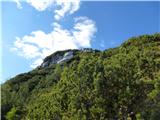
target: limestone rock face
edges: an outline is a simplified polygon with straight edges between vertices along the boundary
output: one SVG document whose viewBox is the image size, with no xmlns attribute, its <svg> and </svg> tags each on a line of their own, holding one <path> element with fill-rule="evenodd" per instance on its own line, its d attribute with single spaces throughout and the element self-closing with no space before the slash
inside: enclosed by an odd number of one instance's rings
<svg viewBox="0 0 160 120">
<path fill-rule="evenodd" d="M 93 52 L 93 53 L 97 52 L 101 52 L 98 50 L 94 50 L 90 48 L 82 48 L 84 49 L 76 50 L 78 49 L 70 50 L 58 51 L 47 57 L 43 60 L 43 62 L 40 67 L 47 67 L 53 64 L 59 64 L 67 61 L 73 58 L 76 53 L 79 52 L 86 52 L 84 53 L 89 52 Z"/>
<path fill-rule="evenodd" d="M 71 49 L 70 51 L 59 51 L 54 54 L 51 55 L 44 59 L 43 62 L 40 67 L 47 67 L 51 65 L 52 64 L 58 64 L 66 61 L 71 59 L 74 55 L 74 53 Z"/>
<path fill-rule="evenodd" d="M 56 62 L 59 63 L 60 63 L 67 60 L 71 59 L 73 56 L 73 51 L 68 51 L 70 52 L 66 52 L 61 59 Z"/>
</svg>

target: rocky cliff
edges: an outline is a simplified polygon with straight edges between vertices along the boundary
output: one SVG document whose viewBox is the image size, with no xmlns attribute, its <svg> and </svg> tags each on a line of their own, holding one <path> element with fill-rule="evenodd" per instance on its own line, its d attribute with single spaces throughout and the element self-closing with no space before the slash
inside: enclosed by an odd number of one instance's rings
<svg viewBox="0 0 160 120">
<path fill-rule="evenodd" d="M 62 51 L 58 51 L 52 54 L 44 59 L 43 62 L 40 67 L 43 67 L 41 68 L 46 67 L 47 67 L 53 64 L 59 64 L 67 61 L 73 58 L 76 53 L 81 52 L 101 52 L 99 50 L 95 50 L 88 48 L 84 48 L 82 49 L 78 49 L 80 50 L 76 49 L 70 50 L 72 49 Z"/>
</svg>

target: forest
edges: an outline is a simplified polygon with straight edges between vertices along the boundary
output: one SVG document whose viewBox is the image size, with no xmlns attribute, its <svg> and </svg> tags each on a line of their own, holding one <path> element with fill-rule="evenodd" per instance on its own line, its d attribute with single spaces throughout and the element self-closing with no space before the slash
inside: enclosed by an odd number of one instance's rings
<svg viewBox="0 0 160 120">
<path fill-rule="evenodd" d="M 47 67 L 38 67 L 29 72 L 20 74 L 15 77 L 8 80 L 5 83 L 1 84 L 1 119 L 4 120 L 159 120 L 160 118 L 160 32 L 152 35 L 142 35 L 137 37 L 133 37 L 127 40 L 118 47 L 108 49 L 103 51 L 95 50 L 91 50 L 87 52 L 83 52 L 82 50 L 75 50 L 74 56 L 69 60 L 60 64 L 52 64 Z M 66 51 L 60 51 L 59 54 Z"/>
</svg>

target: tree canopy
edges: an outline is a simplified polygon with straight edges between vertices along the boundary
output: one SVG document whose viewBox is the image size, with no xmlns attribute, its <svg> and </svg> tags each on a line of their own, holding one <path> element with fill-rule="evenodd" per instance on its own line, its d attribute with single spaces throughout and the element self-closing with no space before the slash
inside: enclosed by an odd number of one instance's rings
<svg viewBox="0 0 160 120">
<path fill-rule="evenodd" d="M 61 64 L 55 64 L 45 68 L 37 68 L 27 73 L 20 74 L 1 85 L 1 104 L 2 120 L 20 120 L 18 119 L 27 120 L 124 120 L 159 120 L 160 114 L 160 34 L 158 33 L 153 35 L 144 35 L 132 38 L 123 43 L 120 47 L 109 49 L 102 51 L 85 52 L 77 51 L 73 58 L 71 60 Z M 55 54 L 61 53 L 60 51 Z"/>
</svg>

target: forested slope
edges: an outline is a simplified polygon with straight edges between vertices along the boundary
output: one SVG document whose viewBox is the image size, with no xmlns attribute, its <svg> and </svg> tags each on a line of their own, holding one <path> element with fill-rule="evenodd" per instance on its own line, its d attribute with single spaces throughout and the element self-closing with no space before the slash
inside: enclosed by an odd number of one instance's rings
<svg viewBox="0 0 160 120">
<path fill-rule="evenodd" d="M 119 120 L 123 119 L 142 120 L 159 120 L 160 116 L 160 34 L 156 34 L 152 35 L 145 35 L 132 38 L 123 43 L 120 47 L 110 49 L 103 51 L 94 51 L 85 52 L 81 50 L 75 50 L 74 57 L 67 61 L 59 64 L 53 64 L 47 67 L 39 67 L 27 73 L 20 74 L 1 85 L 1 110 L 2 120 L 8 119 L 9 120 L 17 120 L 21 119 L 26 120 L 73 120 Z M 62 51 L 61 54 L 66 51 Z"/>
</svg>

